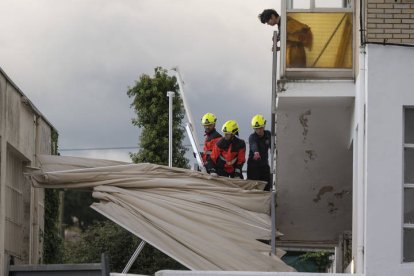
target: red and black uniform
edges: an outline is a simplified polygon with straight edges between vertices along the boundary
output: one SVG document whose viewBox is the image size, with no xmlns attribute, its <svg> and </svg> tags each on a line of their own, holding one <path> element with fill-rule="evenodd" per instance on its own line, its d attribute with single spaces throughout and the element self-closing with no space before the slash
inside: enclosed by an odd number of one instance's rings
<svg viewBox="0 0 414 276">
<path fill-rule="evenodd" d="M 213 130 L 209 132 L 205 132 L 204 152 L 203 152 L 202 156 L 203 162 L 206 167 L 208 173 L 210 171 L 208 165 L 206 165 L 210 162 L 211 158 L 211 154 L 215 145 L 222 137 L 222 135 L 217 132 L 216 129 L 213 129 Z"/>
<path fill-rule="evenodd" d="M 225 176 L 233 178 L 235 177 L 239 177 L 243 179 L 242 168 L 245 162 L 245 154 L 246 148 L 245 141 L 235 136 L 230 140 L 226 140 L 225 138 L 221 138 L 216 144 L 212 151 L 211 158 L 214 164 L 214 168 L 217 174 L 221 176 Z"/>
</svg>

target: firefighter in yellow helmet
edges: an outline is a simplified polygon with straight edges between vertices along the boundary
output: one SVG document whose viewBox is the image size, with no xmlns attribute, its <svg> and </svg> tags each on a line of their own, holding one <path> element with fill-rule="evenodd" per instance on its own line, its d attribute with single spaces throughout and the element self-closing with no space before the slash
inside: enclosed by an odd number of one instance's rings
<svg viewBox="0 0 414 276">
<path fill-rule="evenodd" d="M 206 169 L 209 174 L 210 172 L 211 167 L 208 165 L 210 164 L 211 154 L 214 146 L 217 142 L 223 136 L 217 132 L 215 126 L 217 119 L 215 115 L 211 113 L 207 113 L 201 118 L 201 123 L 204 127 L 205 133 L 204 151 L 202 155 L 203 162 Z"/>
<path fill-rule="evenodd" d="M 237 137 L 238 135 L 239 127 L 236 121 L 230 120 L 223 125 L 222 130 L 224 137 L 219 140 L 214 147 L 211 155 L 212 167 L 212 172 L 216 172 L 218 175 L 223 176 L 234 178 L 239 178 L 243 179 L 242 168 L 245 162 L 245 154 L 246 148 L 245 141 Z"/>
<path fill-rule="evenodd" d="M 249 155 L 247 165 L 247 179 L 267 181 L 267 185 L 265 186 L 265 190 L 269 192 L 271 185 L 271 180 L 270 169 L 268 161 L 268 152 L 270 148 L 271 144 L 271 135 L 270 131 L 264 129 L 266 124 L 266 120 L 260 113 L 252 117 L 251 125 L 254 131 L 249 137 Z"/>
</svg>

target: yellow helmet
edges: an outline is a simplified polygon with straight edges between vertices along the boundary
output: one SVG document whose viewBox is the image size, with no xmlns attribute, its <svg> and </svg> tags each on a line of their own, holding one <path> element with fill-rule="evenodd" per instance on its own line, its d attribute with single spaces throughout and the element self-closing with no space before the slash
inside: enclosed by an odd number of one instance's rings
<svg viewBox="0 0 414 276">
<path fill-rule="evenodd" d="M 202 117 L 201 121 L 202 125 L 210 125 L 216 123 L 217 119 L 215 115 L 211 113 L 207 113 Z"/>
<path fill-rule="evenodd" d="M 236 121 L 232 120 L 226 121 L 222 128 L 222 132 L 225 134 L 235 134 L 239 131 L 239 127 Z"/>
<path fill-rule="evenodd" d="M 266 121 L 264 117 L 260 114 L 258 114 L 253 117 L 251 122 L 252 128 L 258 128 L 265 127 L 266 123 Z"/>
</svg>

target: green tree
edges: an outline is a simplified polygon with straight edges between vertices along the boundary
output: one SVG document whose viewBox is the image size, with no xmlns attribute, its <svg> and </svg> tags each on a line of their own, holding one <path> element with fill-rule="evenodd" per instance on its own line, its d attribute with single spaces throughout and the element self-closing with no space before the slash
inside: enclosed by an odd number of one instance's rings
<svg viewBox="0 0 414 276">
<path fill-rule="evenodd" d="M 85 230 L 88 226 L 92 224 L 96 221 L 100 221 L 105 220 L 105 217 L 100 214 L 88 206 L 97 201 L 92 196 L 92 191 L 76 190 L 65 190 L 64 195 L 64 206 L 63 223 L 67 226 L 78 226 L 81 230 Z M 76 224 L 74 221 L 75 216 L 78 222 Z"/>
<path fill-rule="evenodd" d="M 130 155 L 134 163 L 140 163 L 145 162 L 163 165 L 168 165 L 168 132 L 169 122 L 168 117 L 169 103 L 167 95 L 168 91 L 176 92 L 173 101 L 173 167 L 188 168 L 188 161 L 184 156 L 187 150 L 182 144 L 185 132 L 182 126 L 182 121 L 184 117 L 184 111 L 181 98 L 178 92 L 178 86 L 176 78 L 167 74 L 167 70 L 156 66 L 154 76 L 150 76 L 145 74 L 141 75 L 133 87 L 129 88 L 127 93 L 130 98 L 134 98 L 131 105 L 135 110 L 137 118 L 133 119 L 132 123 L 141 128 L 140 145 L 140 150 L 136 153 L 131 153 Z"/>
<path fill-rule="evenodd" d="M 303 262 L 310 262 L 314 263 L 317 269 L 317 272 L 326 272 L 327 269 L 331 266 L 332 262 L 331 257 L 332 253 L 322 251 L 319 251 L 315 252 L 308 252 L 300 256 L 300 260 Z"/>
<path fill-rule="evenodd" d="M 100 263 L 101 252 L 109 253 L 110 272 L 121 272 L 140 242 L 140 239 L 109 220 L 104 222 L 96 222 L 90 226 L 83 232 L 78 240 L 72 240 L 66 241 L 65 246 L 66 249 L 64 259 L 66 263 Z M 150 246 L 146 245 L 136 261 L 131 268 L 129 273 L 138 273 L 150 275 L 162 269 L 176 269 L 185 270 L 187 269 L 164 254 Z"/>
<path fill-rule="evenodd" d="M 48 264 L 53 263 L 61 263 L 63 256 L 63 240 L 60 232 L 61 222 L 59 218 L 59 204 L 60 206 L 59 190 L 55 189 L 45 189 L 45 197 L 44 201 L 45 207 L 44 223 L 43 244 L 43 262 Z M 58 141 L 58 133 L 52 128 L 51 137 L 51 155 L 58 155 L 58 149 L 57 145 Z"/>
</svg>

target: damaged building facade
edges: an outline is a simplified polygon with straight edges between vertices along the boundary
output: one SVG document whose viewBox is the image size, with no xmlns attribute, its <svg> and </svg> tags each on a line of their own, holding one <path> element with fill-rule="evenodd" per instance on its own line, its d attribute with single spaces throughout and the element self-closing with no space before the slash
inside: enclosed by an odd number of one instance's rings
<svg viewBox="0 0 414 276">
<path fill-rule="evenodd" d="M 15 264 L 35 264 L 41 262 L 42 256 L 42 239 L 44 228 L 44 189 L 34 189 L 23 174 L 26 166 L 36 166 L 36 155 L 41 154 L 51 154 L 51 135 L 54 128 L 32 103 L 4 72 L 0 68 L 0 275 L 4 274 L 5 266 L 9 259 Z"/>
<path fill-rule="evenodd" d="M 276 133 L 275 151 L 277 196 L 276 224 L 279 231 L 286 234 L 277 242 L 278 246 L 292 252 L 315 251 L 321 250 L 335 253 L 333 272 L 349 272 L 368 275 L 414 275 L 414 100 L 412 70 L 414 58 L 414 1 L 408 0 L 328 1 L 318 0 L 298 1 L 282 1 L 281 50 L 278 62 L 278 78 L 274 85 L 277 94 L 272 111 Z M 305 59 L 306 63 L 295 63 L 291 61 Z"/>
</svg>

